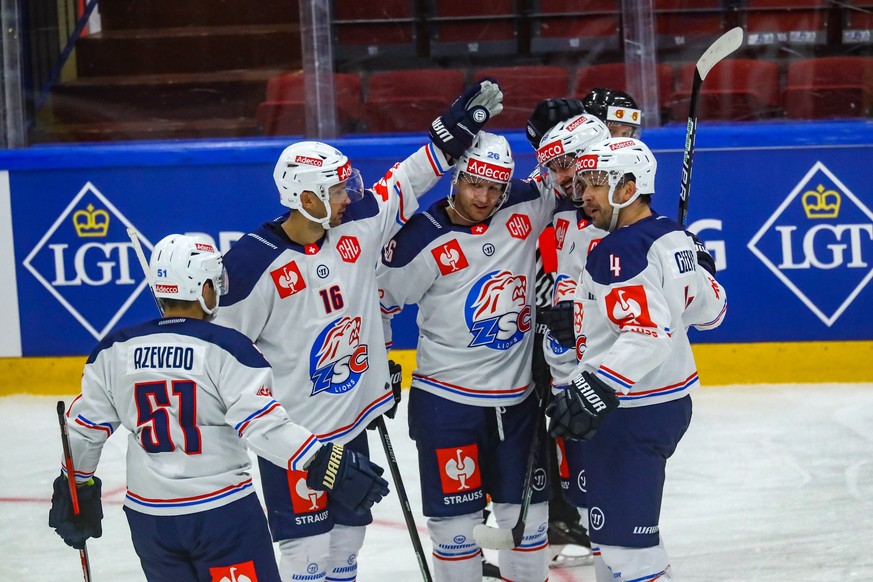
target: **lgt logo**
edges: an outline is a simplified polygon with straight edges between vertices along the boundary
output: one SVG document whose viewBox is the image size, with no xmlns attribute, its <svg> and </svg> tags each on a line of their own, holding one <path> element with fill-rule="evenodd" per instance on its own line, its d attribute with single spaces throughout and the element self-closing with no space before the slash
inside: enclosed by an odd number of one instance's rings
<svg viewBox="0 0 873 582">
<path fill-rule="evenodd" d="M 89 181 L 78 193 L 24 260 L 22 264 L 64 307 L 95 339 L 100 340 L 111 330 L 145 288 L 147 283 L 139 268 L 126 231 L 133 224 Z M 140 235 L 144 248 L 151 252 L 152 244 Z"/>
<path fill-rule="evenodd" d="M 822 162 L 817 162 L 803 178 L 750 241 L 747 246 L 783 284 L 787 286 L 826 326 L 830 326 L 837 320 L 873 277 L 873 268 L 870 261 L 873 256 L 873 214 Z"/>
<path fill-rule="evenodd" d="M 519 214 L 513 214 L 508 220 L 506 224 L 508 231 L 513 238 L 524 240 L 530 235 L 532 228 L 529 217 L 527 215 Z"/>
</svg>

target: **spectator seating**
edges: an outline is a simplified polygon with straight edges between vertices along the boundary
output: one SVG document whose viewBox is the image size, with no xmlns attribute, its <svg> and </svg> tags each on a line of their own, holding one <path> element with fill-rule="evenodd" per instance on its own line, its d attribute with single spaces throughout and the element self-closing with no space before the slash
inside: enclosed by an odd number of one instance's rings
<svg viewBox="0 0 873 582">
<path fill-rule="evenodd" d="M 504 94 L 504 111 L 488 123 L 488 129 L 506 129 L 523 130 L 529 117 L 537 103 L 542 99 L 566 96 L 568 92 L 569 73 L 566 68 L 554 66 L 517 66 L 513 67 L 494 67 L 475 70 L 470 77 L 471 83 L 486 77 L 496 79 Z"/>
<path fill-rule="evenodd" d="M 873 57 L 825 57 L 794 61 L 788 65 L 786 85 L 782 92 L 782 105 L 789 118 L 832 118 L 861 117 L 869 115 L 873 112 Z"/>
<path fill-rule="evenodd" d="M 494 0 L 474 3 L 467 0 L 424 0 L 429 4 L 428 20 L 430 31 L 430 52 L 433 57 L 477 55 L 511 55 L 517 52 L 517 29 L 520 13 L 515 0 Z"/>
<path fill-rule="evenodd" d="M 764 60 L 744 59 L 730 59 L 718 63 L 708 74 L 698 97 L 697 111 L 699 120 L 718 120 L 745 121 L 772 117 L 780 112 L 778 108 L 779 68 L 776 63 Z M 679 68 L 676 91 L 671 100 L 671 116 L 673 120 L 682 120 L 687 118 L 691 89 L 696 63 L 687 63 Z"/>
<path fill-rule="evenodd" d="M 873 39 L 873 0 L 850 0 L 846 5 L 844 9 L 845 17 L 843 22 L 842 41 L 844 45 L 863 44 L 870 44 Z"/>
<path fill-rule="evenodd" d="M 655 32 L 656 46 L 660 49 L 680 49 L 686 47 L 707 46 L 722 34 L 724 30 L 725 10 L 723 6 L 723 0 L 699 0 L 692 2 L 685 0 L 654 0 Z"/>
<path fill-rule="evenodd" d="M 379 72 L 371 74 L 367 82 L 366 97 L 363 106 L 363 119 L 365 131 L 372 133 L 426 132 L 432 120 L 444 111 L 464 89 L 464 73 L 458 70 L 436 69 L 416 69 Z"/>
<path fill-rule="evenodd" d="M 348 60 L 386 56 L 415 54 L 417 38 L 415 0 L 379 0 L 379 2 L 370 2 L 358 0 L 333 0 L 333 31 L 334 53 L 337 59 Z"/>
<path fill-rule="evenodd" d="M 536 53 L 561 52 L 598 49 L 603 50 L 617 50 L 619 45 L 620 15 L 618 0 L 591 0 L 584 2 L 577 0 L 531 0 L 531 52 Z"/>
<path fill-rule="evenodd" d="M 747 0 L 743 9 L 748 45 L 795 44 L 817 45 L 827 43 L 827 18 L 830 0 Z"/>
<path fill-rule="evenodd" d="M 259 104 L 256 111 L 256 118 L 265 135 L 303 135 L 306 131 L 306 112 L 305 76 L 300 70 L 271 78 L 267 84 L 265 101 Z M 360 117 L 361 81 L 359 75 L 343 73 L 335 73 L 333 77 L 338 129 L 345 134 L 354 131 L 356 120 Z"/>
</svg>

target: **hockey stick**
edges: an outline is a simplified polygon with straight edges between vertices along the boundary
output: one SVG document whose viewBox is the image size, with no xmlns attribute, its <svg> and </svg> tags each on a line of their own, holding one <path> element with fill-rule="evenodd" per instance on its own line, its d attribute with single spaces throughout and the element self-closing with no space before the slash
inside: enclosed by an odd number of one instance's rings
<svg viewBox="0 0 873 582">
<path fill-rule="evenodd" d="M 163 316 L 163 310 L 160 303 L 154 293 L 154 290 L 150 281 L 149 280 L 149 267 L 143 250 L 141 244 L 138 231 L 133 227 L 127 227 L 127 233 L 129 237 L 149 288 L 153 299 L 158 309 L 159 313 Z"/>
<path fill-rule="evenodd" d="M 497 528 L 486 524 L 479 524 L 474 527 L 473 536 L 477 543 L 483 548 L 498 550 L 505 550 L 518 547 L 522 541 L 533 490 L 532 485 L 535 466 L 539 451 L 541 436 L 545 429 L 545 410 L 548 399 L 544 396 L 539 403 L 537 422 L 530 450 L 529 450 L 523 487 L 523 499 L 518 519 L 515 525 L 510 529 Z"/>
<path fill-rule="evenodd" d="M 64 463 L 67 473 L 69 487 L 72 501 L 74 516 L 78 516 L 80 512 L 74 469 L 71 450 L 65 416 L 65 406 L 64 401 L 58 401 L 57 406 L 57 412 L 61 435 L 64 458 Z M 91 582 L 90 564 L 87 549 L 84 541 L 83 547 L 79 552 L 83 574 L 85 582 Z"/>
<path fill-rule="evenodd" d="M 375 421 L 386 456 L 387 462 L 395 484 L 402 511 L 423 579 L 427 582 L 432 582 L 432 578 L 428 567 L 426 558 L 414 520 L 410 506 L 409 500 L 402 481 L 397 461 L 383 417 L 380 415 Z"/>
<path fill-rule="evenodd" d="M 744 33 L 742 27 L 736 27 L 719 37 L 704 53 L 696 64 L 690 97 L 689 110 L 682 168 L 680 192 L 678 221 L 680 225 L 685 225 L 687 218 L 691 179 L 693 155 L 695 144 L 697 124 L 697 102 L 703 81 L 711 69 L 722 60 L 739 48 L 743 42 Z"/>
</svg>

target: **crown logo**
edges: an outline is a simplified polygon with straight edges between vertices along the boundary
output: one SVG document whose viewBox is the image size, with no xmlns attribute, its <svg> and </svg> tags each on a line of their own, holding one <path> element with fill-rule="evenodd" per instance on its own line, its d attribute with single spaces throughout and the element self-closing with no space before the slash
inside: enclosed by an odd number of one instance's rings
<svg viewBox="0 0 873 582">
<path fill-rule="evenodd" d="M 108 212 L 104 210 L 95 210 L 93 205 L 89 204 L 85 210 L 79 210 L 72 214 L 72 218 L 73 224 L 79 237 L 105 237 L 108 231 L 110 218 Z"/>
<path fill-rule="evenodd" d="M 840 194 L 834 190 L 825 190 L 824 186 L 820 184 L 815 191 L 810 190 L 804 193 L 802 198 L 802 202 L 807 218 L 811 219 L 834 218 L 838 216 L 841 199 Z"/>
</svg>

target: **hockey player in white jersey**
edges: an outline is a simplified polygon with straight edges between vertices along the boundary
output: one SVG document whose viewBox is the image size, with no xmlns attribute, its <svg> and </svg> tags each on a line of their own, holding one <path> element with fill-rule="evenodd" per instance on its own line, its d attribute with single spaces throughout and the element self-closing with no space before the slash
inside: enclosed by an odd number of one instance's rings
<svg viewBox="0 0 873 582">
<path fill-rule="evenodd" d="M 588 148 L 581 158 L 577 184 L 592 224 L 609 233 L 590 252 L 575 293 L 577 349 L 581 359 L 574 376 L 549 407 L 551 435 L 586 441 L 583 458 L 586 480 L 590 530 L 597 581 L 673 580 L 669 560 L 658 532 L 666 463 L 691 422 L 691 391 L 700 384 L 686 328 L 710 329 L 720 325 L 726 311 L 726 293 L 710 273 L 698 264 L 694 242 L 681 226 L 654 211 L 649 204 L 654 191 L 656 160 L 646 145 L 636 139 L 614 138 Z"/>
<path fill-rule="evenodd" d="M 150 280 L 165 317 L 111 333 L 90 354 L 83 373 L 81 392 L 67 412 L 71 450 L 81 512 L 74 517 L 68 479 L 64 473 L 55 480 L 49 523 L 69 545 L 81 549 L 88 537 L 101 537 L 101 480 L 94 475 L 104 443 L 121 425 L 129 430 L 127 454 L 127 492 L 124 504 L 134 546 L 149 581 L 243 579 L 264 582 L 280 580 L 266 521 L 252 485 L 251 465 L 243 440 L 259 455 L 280 467 L 309 468 L 309 485 L 305 480 L 295 485 L 316 500 L 328 489 L 354 507 L 368 508 L 387 493 L 386 483 L 362 456 L 319 441 L 311 432 L 291 422 L 280 404 L 271 395 L 273 379 L 269 364 L 248 338 L 238 332 L 209 323 L 227 286 L 221 256 L 206 239 L 172 234 L 156 244 L 150 265 Z"/>
<path fill-rule="evenodd" d="M 507 140 L 483 131 L 457 163 L 449 196 L 413 218 L 386 246 L 378 273 L 383 312 L 388 319 L 408 304 L 418 304 L 419 340 L 409 402 L 410 435 L 417 443 L 424 509 L 433 546 L 435 580 L 481 580 L 480 550 L 472 535 L 474 526 L 481 522 L 487 494 L 491 496 L 494 514 L 501 527 L 511 527 L 518 518 L 527 456 L 537 421 L 537 398 L 531 379 L 535 239 L 551 219 L 556 201 L 553 192 L 536 181 L 511 179 L 514 165 Z M 500 575 L 510 580 L 546 580 L 548 547 L 546 533 L 548 488 L 544 463 L 537 470 L 537 478 L 522 544 L 516 549 L 499 551 Z"/>
<path fill-rule="evenodd" d="M 495 83 L 484 80 L 469 87 L 442 116 L 438 117 L 430 132 L 431 142 L 392 168 L 372 189 L 364 190 L 361 178 L 346 155 L 329 145 L 317 142 L 300 142 L 287 147 L 280 156 L 273 173 L 282 204 L 291 211 L 241 238 L 226 256 L 231 290 L 217 322 L 242 331 L 261 349 L 274 368 L 274 393 L 294 421 L 312 431 L 321 441 L 345 444 L 348 448 L 366 454 L 369 449 L 365 430 L 378 416 L 393 409 L 401 393 L 388 385 L 389 365 L 381 321 L 375 271 L 381 249 L 417 209 L 417 197 L 428 191 L 462 154 L 488 119 L 502 110 L 502 93 Z M 365 526 L 373 521 L 370 513 L 356 514 L 324 498 L 312 500 L 289 487 L 288 475 L 260 462 L 271 533 L 281 550 L 280 569 L 284 580 L 350 580 L 356 577 L 358 553 L 364 543 Z"/>
</svg>

